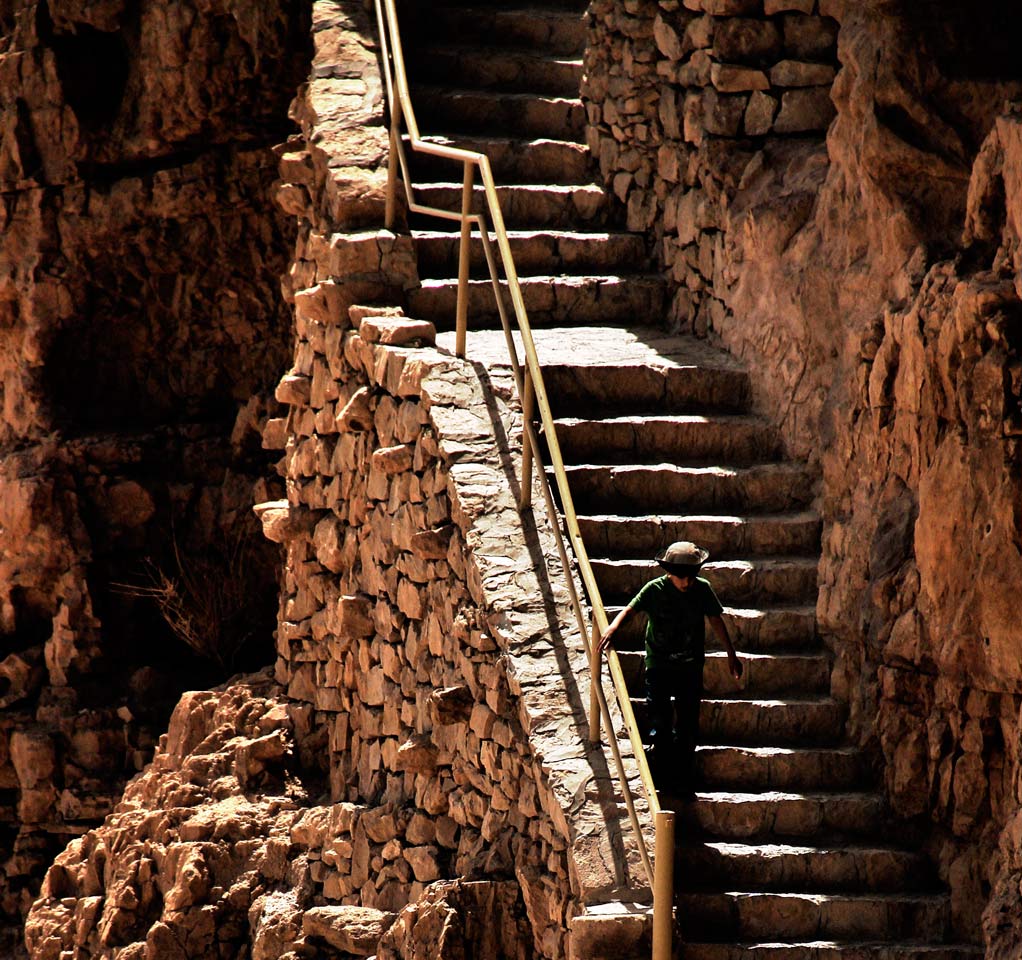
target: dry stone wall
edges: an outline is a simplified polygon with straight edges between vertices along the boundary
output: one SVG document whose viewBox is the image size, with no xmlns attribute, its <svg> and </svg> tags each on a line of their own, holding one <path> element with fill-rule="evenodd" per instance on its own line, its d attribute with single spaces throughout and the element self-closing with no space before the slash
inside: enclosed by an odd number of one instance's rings
<svg viewBox="0 0 1022 960">
<path fill-rule="evenodd" d="M 513 464 L 498 444 L 484 394 L 465 363 L 426 346 L 433 338 L 432 325 L 352 307 L 357 331 L 326 309 L 322 284 L 299 295 L 296 363 L 277 393 L 291 405 L 286 459 L 289 502 L 263 508 L 265 529 L 288 545 L 287 577 L 278 633 L 278 678 L 294 700 L 307 705 L 309 730 L 334 800 L 401 808 L 404 822 L 375 830 L 371 850 L 354 824 L 344 824 L 313 874 L 331 900 L 394 910 L 420 898 L 428 882 L 438 879 L 516 878 L 540 956 L 564 956 L 569 922 L 589 902 L 626 895 L 636 854 L 604 756 L 585 744 L 585 654 L 579 636 L 564 633 L 569 614 L 565 589 L 545 570 L 554 548 L 523 529 L 514 498 Z"/>
<path fill-rule="evenodd" d="M 589 34 L 582 91 L 588 115 L 587 139 L 606 185 L 626 208 L 628 229 L 651 232 L 656 242 L 661 264 L 675 291 L 668 315 L 676 325 L 704 334 L 726 313 L 732 267 L 723 250 L 729 210 L 752 158 L 763 150 L 783 150 L 787 140 L 819 143 L 835 113 L 829 92 L 836 73 L 837 26 L 829 0 L 737 0 L 597 0 L 589 6 Z"/>
</svg>

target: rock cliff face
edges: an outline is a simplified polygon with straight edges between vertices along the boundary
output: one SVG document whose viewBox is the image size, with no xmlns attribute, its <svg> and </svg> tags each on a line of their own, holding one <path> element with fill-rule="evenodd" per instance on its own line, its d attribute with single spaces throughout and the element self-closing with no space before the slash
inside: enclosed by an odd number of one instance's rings
<svg viewBox="0 0 1022 960">
<path fill-rule="evenodd" d="M 284 3 L 24 3 L 0 7 L 0 363 L 4 373 L 0 497 L 0 845 L 5 861 L 0 900 L 9 917 L 27 907 L 45 864 L 77 833 L 51 869 L 28 928 L 34 956 L 78 948 L 160 959 L 251 949 L 253 958 L 379 949 L 385 957 L 433 955 L 437 928 L 452 929 L 481 904 L 499 917 L 508 950 L 559 955 L 586 890 L 614 887 L 602 846 L 574 847 L 562 814 L 576 756 L 553 778 L 529 732 L 529 692 L 544 694 L 540 677 L 507 669 L 508 628 L 462 553 L 499 481 L 489 477 L 468 509 L 456 496 L 456 464 L 481 438 L 422 385 L 423 365 L 383 338 L 411 336 L 408 325 L 367 320 L 358 303 L 401 300 L 417 280 L 408 241 L 379 231 L 386 138 L 369 20 L 360 1 L 318 0 L 310 17 Z M 849 702 L 856 735 L 874 748 L 892 808 L 931 850 L 952 890 L 958 934 L 985 942 L 990 960 L 1017 957 L 1022 941 L 1022 666 L 1017 598 L 1022 594 L 1022 283 L 1022 118 L 1004 103 L 1022 96 L 1015 46 L 1021 15 L 1005 0 L 968 12 L 951 0 L 593 0 L 585 86 L 592 152 L 633 228 L 651 231 L 673 286 L 672 320 L 721 342 L 750 363 L 760 407 L 778 420 L 790 450 L 819 467 L 825 531 L 818 622 L 836 656 L 835 691 Z M 185 649 L 138 599 L 115 592 L 147 556 L 174 574 L 174 542 L 192 563 L 215 547 L 223 569 L 235 554 L 221 531 L 239 529 L 265 462 L 264 444 L 286 450 L 287 485 L 261 484 L 264 527 L 288 548 L 275 673 L 183 700 L 155 762 L 100 831 L 86 831 L 113 808 L 123 777 L 144 765 L 178 691 Z M 288 100 L 308 73 L 308 36 L 315 44 L 311 77 L 293 106 L 302 133 L 281 152 L 279 206 L 300 224 L 295 252 L 267 198 Z M 348 483 L 365 490 L 374 517 L 331 513 L 325 490 Z M 456 592 L 473 619 L 429 622 L 421 597 Z M 367 574 L 340 587 L 329 575 L 356 551 Z M 605 783 L 574 782 L 584 805 L 609 805 Z M 517 884 L 454 881 L 479 863 Z M 401 508 L 407 500 L 429 521 L 415 534 Z M 290 256 L 285 292 L 296 328 L 273 287 Z M 421 678 L 406 659 L 410 644 L 432 664 Z M 281 418 L 269 391 L 291 361 L 277 396 L 291 411 Z M 447 416 L 451 447 L 445 451 L 432 433 Z M 431 704 L 425 686 L 445 686 L 450 702 Z M 265 587 L 272 562 L 241 581 Z M 428 466 L 434 486 L 426 492 L 411 478 Z M 424 894 L 395 924 L 392 910 Z M 400 642 L 370 645 L 365 630 Z"/>
<path fill-rule="evenodd" d="M 308 68 L 308 17 L 299 4 L 217 2 L 190 4 L 14 0 L 0 8 L 0 651 L 0 913 L 10 921 L 29 905 L 44 868 L 61 846 L 110 811 L 126 778 L 145 764 L 184 685 L 214 681 L 252 653 L 238 648 L 256 620 L 264 638 L 272 627 L 272 603 L 240 604 L 245 591 L 273 595 L 276 557 L 253 533 L 251 484 L 267 472 L 257 428 L 273 408 L 272 387 L 286 358 L 290 324 L 277 290 L 291 241 L 269 192 L 277 170 L 271 147 L 288 135 L 287 105 Z M 223 600 L 240 618 L 235 631 L 222 638 L 223 665 L 199 658 L 166 624 L 145 591 L 161 584 L 157 570 L 174 580 L 187 596 L 188 615 L 202 617 Z M 238 586 L 201 591 L 231 568 Z"/>
<path fill-rule="evenodd" d="M 781 421 L 790 450 L 820 464 L 825 525 L 819 621 L 837 656 L 836 691 L 849 701 L 860 738 L 876 744 L 894 811 L 919 823 L 953 890 L 957 926 L 963 935 L 987 939 L 989 957 L 1017 953 L 1020 693 L 1018 596 L 1022 583 L 1019 432 L 1018 117 L 1001 113 L 1006 99 L 1022 95 L 1018 67 L 1001 38 L 1019 28 L 1019 14 L 1003 3 L 972 19 L 954 4 L 691 0 L 679 4 L 636 1 L 625 5 L 594 3 L 586 87 L 593 145 L 607 181 L 627 205 L 631 221 L 658 231 L 664 266 L 676 282 L 675 320 L 712 335 L 750 362 L 761 407 Z M 798 129 L 782 121 L 798 96 Z"/>
</svg>

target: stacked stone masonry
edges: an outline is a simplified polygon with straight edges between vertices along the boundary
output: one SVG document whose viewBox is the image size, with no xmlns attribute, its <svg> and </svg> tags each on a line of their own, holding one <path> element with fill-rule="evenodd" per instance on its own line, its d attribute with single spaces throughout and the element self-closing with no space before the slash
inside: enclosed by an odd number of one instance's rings
<svg viewBox="0 0 1022 960">
<path fill-rule="evenodd" d="M 434 339 L 431 324 L 354 309 L 357 332 L 328 311 L 328 280 L 298 296 L 296 364 L 278 388 L 278 398 L 291 404 L 286 461 L 289 503 L 264 509 L 266 530 L 287 544 L 286 582 L 278 634 L 278 677 L 292 700 L 308 705 L 308 723 L 319 737 L 333 801 L 384 803 L 371 814 L 384 823 L 365 834 L 356 815 L 346 814 L 312 874 L 327 900 L 396 910 L 419 898 L 429 881 L 458 877 L 518 877 L 540 955 L 563 956 L 568 922 L 586 897 L 614 890 L 612 844 L 622 845 L 618 810 L 583 843 L 598 860 L 578 864 L 579 802 L 614 801 L 608 773 L 591 770 L 580 740 L 585 716 L 570 708 L 564 690 L 586 663 L 578 638 L 563 637 L 545 612 L 551 589 L 534 570 L 537 555 L 522 543 L 520 521 L 511 494 L 510 462 L 495 445 L 482 392 L 463 377 L 467 365 L 417 343 Z M 566 658 L 577 665 L 567 676 L 554 665 Z"/>
<path fill-rule="evenodd" d="M 669 315 L 674 322 L 703 335 L 725 314 L 729 265 L 723 248 L 728 205 L 740 188 L 743 169 L 758 149 L 789 137 L 821 140 L 836 112 L 829 93 L 837 71 L 837 25 L 827 0 L 633 0 L 623 3 L 599 0 L 589 7 L 589 35 L 582 92 L 588 114 L 587 141 L 606 185 L 626 208 L 628 228 L 653 234 L 663 269 L 675 289 Z"/>
</svg>

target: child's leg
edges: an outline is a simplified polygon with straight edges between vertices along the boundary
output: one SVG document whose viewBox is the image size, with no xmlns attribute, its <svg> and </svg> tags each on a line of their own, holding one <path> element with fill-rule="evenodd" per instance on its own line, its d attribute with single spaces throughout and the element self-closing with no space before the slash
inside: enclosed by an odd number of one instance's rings
<svg viewBox="0 0 1022 960">
<path fill-rule="evenodd" d="M 684 664 L 678 671 L 675 692 L 675 702 L 677 718 L 676 736 L 677 740 L 677 787 L 682 794 L 694 791 L 696 784 L 694 765 L 695 749 L 698 742 L 700 706 L 703 692 L 702 681 L 702 662 Z"/>
<path fill-rule="evenodd" d="M 673 762 L 673 711 L 671 699 L 672 685 L 663 667 L 647 667 L 645 675 L 648 716 L 650 728 L 650 741 L 653 748 L 656 765 L 662 769 L 668 768 Z"/>
</svg>

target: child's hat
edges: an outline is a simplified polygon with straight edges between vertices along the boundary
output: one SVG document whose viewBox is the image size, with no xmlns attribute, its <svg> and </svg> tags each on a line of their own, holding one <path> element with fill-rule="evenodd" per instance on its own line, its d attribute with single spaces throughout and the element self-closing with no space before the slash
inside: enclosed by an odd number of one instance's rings
<svg viewBox="0 0 1022 960">
<path fill-rule="evenodd" d="M 710 552 L 689 541 L 678 541 L 669 546 L 656 555 L 655 560 L 660 566 L 669 572 L 677 572 L 678 568 L 692 569 L 697 568 L 707 561 Z"/>
</svg>

